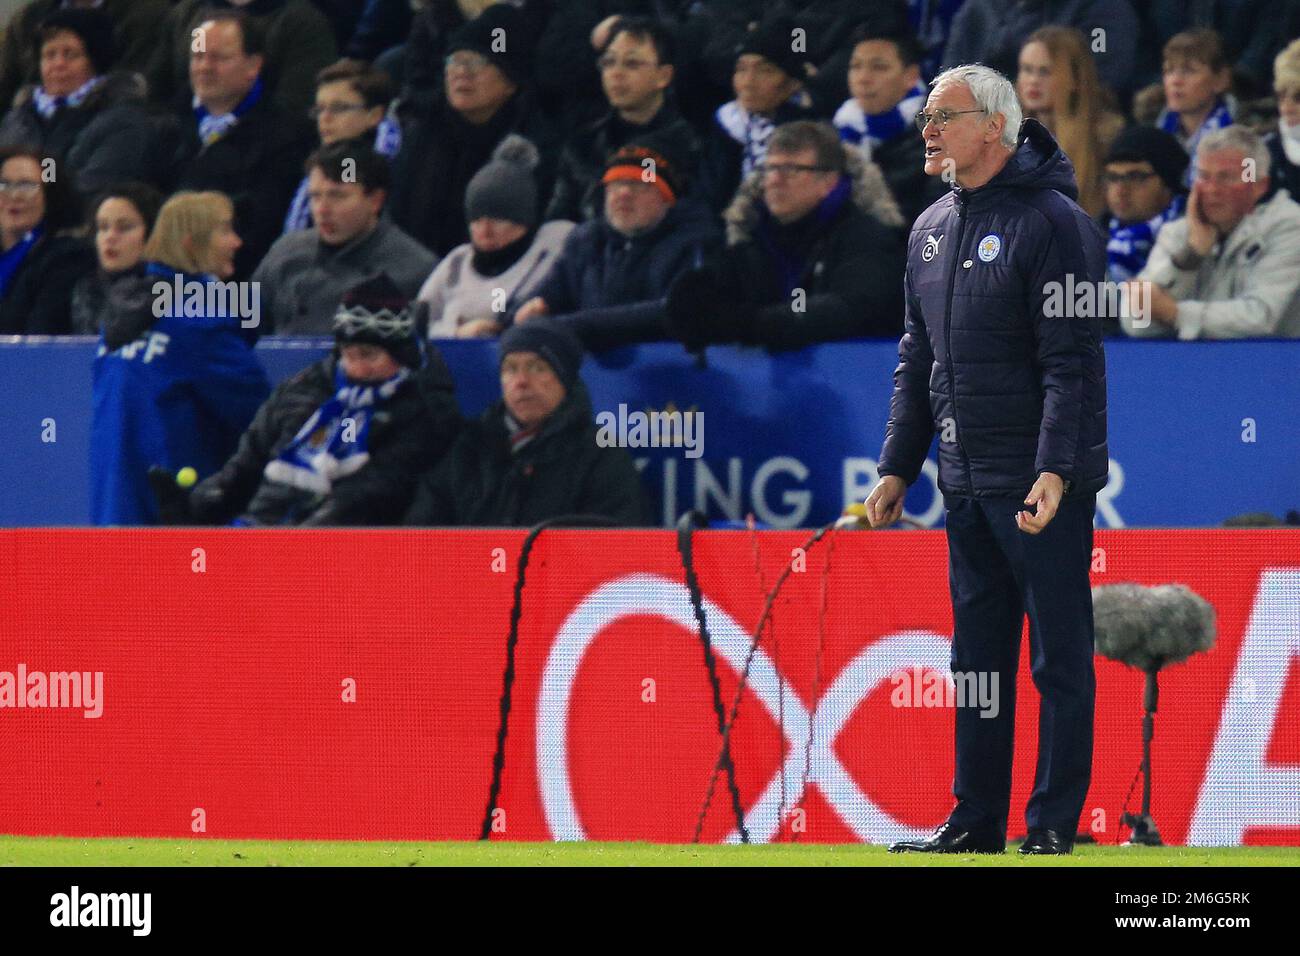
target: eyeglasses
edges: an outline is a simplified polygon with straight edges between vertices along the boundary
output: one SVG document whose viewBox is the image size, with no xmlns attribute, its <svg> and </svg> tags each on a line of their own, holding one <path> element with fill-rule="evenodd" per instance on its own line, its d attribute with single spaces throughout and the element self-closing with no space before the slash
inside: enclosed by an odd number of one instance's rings
<svg viewBox="0 0 1300 956">
<path fill-rule="evenodd" d="M 619 68 L 631 72 L 635 72 L 653 65 L 648 60 L 632 59 L 625 59 L 621 60 L 617 57 L 612 55 L 604 55 L 597 60 L 597 66 L 601 72 L 605 72 Z"/>
<path fill-rule="evenodd" d="M 316 120 L 323 115 L 339 115 L 368 109 L 367 105 L 361 104 L 328 103 L 315 106 L 308 110 L 308 115 L 312 120 Z"/>
<path fill-rule="evenodd" d="M 489 65 L 489 59 L 481 54 L 470 52 L 460 52 L 446 57 L 444 61 L 444 68 L 447 73 L 457 69 L 462 70 L 472 75 L 479 72 Z"/>
<path fill-rule="evenodd" d="M 1197 168 L 1196 173 L 1196 181 L 1222 187 L 1229 187 L 1241 184 L 1249 181 L 1246 177 L 1243 169 L 1214 173 Z"/>
<path fill-rule="evenodd" d="M 1138 185 L 1143 182 L 1158 175 L 1156 172 L 1135 170 L 1124 173 L 1104 173 L 1103 179 L 1106 185 Z"/>
<path fill-rule="evenodd" d="M 919 131 L 923 133 L 931 122 L 936 122 L 941 133 L 953 117 L 965 114 L 986 112 L 982 109 L 964 110 L 948 110 L 940 108 L 929 112 L 923 111 L 917 113 L 915 117 L 915 123 Z"/>
<path fill-rule="evenodd" d="M 18 197 L 30 197 L 35 195 L 41 188 L 41 183 L 30 181 L 6 181 L 0 180 L 0 194 L 10 193 Z"/>
<path fill-rule="evenodd" d="M 762 163 L 755 168 L 763 176 L 791 177 L 797 174 L 808 173 L 831 172 L 832 170 L 828 167 L 817 165 L 786 163 Z"/>
</svg>

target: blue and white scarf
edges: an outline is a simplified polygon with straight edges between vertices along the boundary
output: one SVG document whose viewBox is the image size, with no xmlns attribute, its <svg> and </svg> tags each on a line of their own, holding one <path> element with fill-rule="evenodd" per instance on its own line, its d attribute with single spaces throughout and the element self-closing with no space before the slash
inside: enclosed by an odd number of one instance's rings
<svg viewBox="0 0 1300 956">
<path fill-rule="evenodd" d="M 304 176 L 292 200 L 285 219 L 283 232 L 287 233 L 312 227 L 314 223 L 311 214 L 308 187 L 309 177 Z M 402 137 L 400 124 L 391 110 L 378 125 L 373 146 L 375 152 L 392 160 L 400 149 Z"/>
<path fill-rule="evenodd" d="M 235 127 L 240 119 L 259 102 L 264 89 L 262 80 L 259 76 L 248 93 L 229 114 L 213 115 L 201 104 L 197 95 L 193 98 L 193 108 L 198 124 L 198 134 L 203 146 L 209 146 L 223 138 Z"/>
<path fill-rule="evenodd" d="M 41 118 L 48 120 L 52 118 L 58 110 L 64 106 L 78 107 L 97 89 L 105 82 L 106 77 L 101 75 L 93 77 L 71 93 L 64 96 L 55 96 L 46 92 L 43 86 L 38 86 L 33 92 L 33 104 L 36 111 Z"/>
<path fill-rule="evenodd" d="M 1184 140 L 1184 134 L 1179 113 L 1166 109 L 1161 112 L 1156 122 L 1157 127 L 1175 136 L 1183 145 L 1191 159 L 1184 176 L 1184 184 L 1190 187 L 1195 173 L 1194 168 L 1197 147 L 1202 138 L 1209 133 L 1234 124 L 1232 105 L 1225 98 L 1220 98 L 1200 126 Z"/>
<path fill-rule="evenodd" d="M 906 132 L 925 103 L 927 95 L 925 87 L 918 82 L 893 108 L 880 113 L 866 114 L 856 99 L 851 98 L 845 101 L 833 116 L 833 124 L 839 132 L 841 140 L 862 149 L 868 156 L 876 147 Z"/>
<path fill-rule="evenodd" d="M 330 493 L 334 482 L 356 473 L 369 461 L 368 438 L 375 407 L 390 399 L 411 372 L 404 366 L 391 378 L 379 384 L 355 384 L 347 380 L 340 360 L 335 367 L 335 393 L 312 414 L 293 439 L 264 469 L 264 478 L 301 490 L 325 496 Z"/>
<path fill-rule="evenodd" d="M 769 141 L 776 125 L 772 117 L 760 114 L 753 114 L 742 108 L 734 99 L 722 105 L 715 111 L 715 119 L 720 128 L 732 139 L 743 147 L 741 172 L 742 178 L 747 177 L 765 158 Z M 799 89 L 788 102 L 805 110 L 811 106 L 811 97 L 805 90 Z"/>
<path fill-rule="evenodd" d="M 4 297 L 14 276 L 18 271 L 30 250 L 39 240 L 43 234 L 43 224 L 39 224 L 34 228 L 27 232 L 21 240 L 8 250 L 0 254 L 0 298 Z"/>
<path fill-rule="evenodd" d="M 1113 217 L 1109 221 L 1109 240 L 1106 248 L 1108 265 L 1107 276 L 1113 282 L 1126 281 L 1135 278 L 1145 266 L 1160 230 L 1165 224 L 1183 216 L 1187 196 L 1180 194 L 1175 196 L 1169 206 L 1154 217 L 1146 221 L 1126 224 Z"/>
</svg>

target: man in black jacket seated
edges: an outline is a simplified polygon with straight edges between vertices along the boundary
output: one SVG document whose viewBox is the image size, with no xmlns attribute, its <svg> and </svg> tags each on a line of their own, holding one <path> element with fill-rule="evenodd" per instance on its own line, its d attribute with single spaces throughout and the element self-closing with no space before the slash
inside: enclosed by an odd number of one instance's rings
<svg viewBox="0 0 1300 956">
<path fill-rule="evenodd" d="M 514 325 L 501 336 L 499 348 L 503 398 L 490 406 L 476 422 L 468 424 L 444 459 L 422 479 L 405 523 L 409 525 L 530 526 L 547 519 L 565 515 L 598 515 L 624 525 L 643 525 L 646 511 L 641 480 L 627 449 L 600 445 L 588 393 L 578 376 L 583 348 L 569 329 L 541 315 L 525 325 Z"/>
<path fill-rule="evenodd" d="M 334 321 L 337 350 L 279 385 L 260 409 L 229 462 L 187 493 L 178 489 L 171 475 L 156 468 L 151 473 L 165 523 L 260 525 L 396 525 L 411 502 L 418 474 L 437 463 L 461 427 L 450 372 L 437 352 L 427 351 L 410 304 L 385 273 L 355 286 L 345 294 Z"/>
<path fill-rule="evenodd" d="M 286 115 L 270 102 L 262 77 L 264 38 L 261 27 L 238 11 L 217 11 L 197 28 L 204 48 L 191 52 L 190 78 L 195 94 L 195 106 L 180 118 L 180 145 L 175 159 L 174 188 L 182 190 L 216 190 L 229 195 L 236 209 L 236 228 L 244 242 L 235 258 L 236 279 L 247 279 L 281 231 L 288 205 L 302 178 L 302 164 L 315 138 L 306 118 Z"/>
<path fill-rule="evenodd" d="M 551 220 L 589 221 L 600 215 L 602 208 L 602 178 L 609 155 L 638 137 L 654 131 L 678 141 L 676 152 L 686 174 L 693 176 L 699 161 L 699 145 L 697 136 L 669 99 L 674 72 L 671 34 L 663 24 L 646 17 L 620 17 L 612 26 L 609 39 L 597 62 L 609 112 L 572 135 L 560 155 L 555 187 L 545 218 Z"/>
<path fill-rule="evenodd" d="M 702 202 L 682 195 L 686 182 L 672 138 L 661 131 L 644 134 L 611 154 L 604 173 L 604 215 L 574 228 L 546 279 L 534 291 L 534 296 L 516 310 L 514 321 L 523 324 L 538 315 L 551 315 L 574 331 L 588 350 L 601 350 L 634 343 L 668 339 L 664 316 L 664 295 L 677 275 L 703 261 L 719 242 L 714 216 Z"/>
<path fill-rule="evenodd" d="M 670 333 L 694 351 L 708 344 L 742 343 L 783 350 L 842 338 L 895 336 L 901 332 L 903 255 L 902 218 L 879 170 L 852 147 L 844 146 L 829 124 L 799 121 L 776 128 L 769 145 L 766 162 L 744 183 L 726 214 L 729 246 L 716 260 L 680 275 L 668 294 L 666 310 Z"/>
</svg>

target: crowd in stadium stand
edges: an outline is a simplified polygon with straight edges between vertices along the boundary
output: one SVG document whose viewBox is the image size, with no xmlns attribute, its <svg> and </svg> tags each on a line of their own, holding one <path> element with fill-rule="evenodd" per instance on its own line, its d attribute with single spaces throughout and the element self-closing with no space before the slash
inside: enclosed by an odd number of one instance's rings
<svg viewBox="0 0 1300 956">
<path fill-rule="evenodd" d="M 96 335 L 94 518 L 98 522 L 524 524 L 570 510 L 638 524 L 646 514 L 626 450 L 595 447 L 579 368 L 583 351 L 670 340 L 693 352 L 728 342 L 780 351 L 825 341 L 901 334 L 906 239 L 914 219 L 952 187 L 923 171 L 929 83 L 945 68 L 978 61 L 1012 78 L 1025 116 L 1041 122 L 1074 167 L 1079 202 L 1107 238 L 1108 278 L 1149 308 L 1147 322 L 1122 309 L 1104 321 L 1107 335 L 1185 339 L 1300 336 L 1300 68 L 1300 0 L 514 0 L 31 0 L 7 24 L 0 64 L 0 335 Z M 436 347 L 441 338 L 499 339 L 503 396 L 477 423 L 450 416 L 452 383 Z M 251 346 L 264 335 L 334 335 L 336 352 L 270 393 Z M 249 315 L 204 290 L 229 283 L 255 287 Z M 180 490 L 165 474 L 192 465 L 204 481 Z M 175 280 L 166 303 L 152 290 Z"/>
</svg>

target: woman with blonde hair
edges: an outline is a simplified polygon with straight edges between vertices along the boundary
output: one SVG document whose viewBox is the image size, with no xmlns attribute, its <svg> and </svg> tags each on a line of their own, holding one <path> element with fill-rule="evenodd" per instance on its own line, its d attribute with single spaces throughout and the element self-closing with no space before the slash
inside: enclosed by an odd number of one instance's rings
<svg viewBox="0 0 1300 956">
<path fill-rule="evenodd" d="M 1048 26 L 1035 31 L 1021 47 L 1016 85 L 1025 116 L 1036 118 L 1049 129 L 1074 166 L 1079 190 L 1079 205 L 1094 217 L 1104 210 L 1104 189 L 1102 180 L 1105 153 L 1123 126 L 1123 119 L 1110 106 L 1110 95 L 1100 83 L 1095 65 L 1083 34 L 1071 27 Z"/>
<path fill-rule="evenodd" d="M 144 274 L 113 284 L 105 306 L 100 346 L 95 360 L 91 441 L 91 517 L 94 524 L 156 524 L 159 510 L 150 485 L 149 470 L 154 466 L 175 477 L 180 469 L 194 469 L 190 477 L 201 478 L 223 465 L 269 391 L 267 377 L 252 349 L 260 318 L 260 300 L 252 284 L 226 282 L 234 273 L 234 255 L 242 243 L 233 226 L 233 208 L 228 196 L 214 192 L 180 192 L 163 204 L 144 250 Z"/>
<path fill-rule="evenodd" d="M 1273 185 L 1287 190 L 1292 199 L 1300 200 L 1300 40 L 1294 40 L 1278 54 L 1274 62 L 1274 87 L 1279 115 L 1277 130 L 1265 137 L 1272 159 L 1270 174 Z"/>
</svg>

